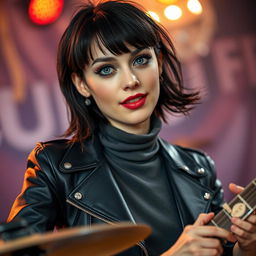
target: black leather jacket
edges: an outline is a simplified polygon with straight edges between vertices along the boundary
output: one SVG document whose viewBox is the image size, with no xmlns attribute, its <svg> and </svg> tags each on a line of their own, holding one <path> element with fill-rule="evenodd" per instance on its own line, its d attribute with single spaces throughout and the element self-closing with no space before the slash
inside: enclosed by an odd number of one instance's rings
<svg viewBox="0 0 256 256">
<path fill-rule="evenodd" d="M 130 206 L 123 200 L 110 169 L 102 154 L 101 145 L 95 136 L 86 141 L 83 150 L 78 143 L 71 144 L 66 140 L 57 140 L 38 144 L 29 156 L 27 169 L 21 194 L 17 198 L 14 203 L 8 219 L 9 222 L 18 216 L 27 219 L 35 232 L 42 232 L 53 229 L 57 226 L 62 227 L 69 227 L 99 223 L 109 223 L 121 221 L 133 221 L 128 210 Z M 173 183 L 179 213 L 183 226 L 193 223 L 200 213 L 212 211 L 216 212 L 220 210 L 220 206 L 223 202 L 223 192 L 221 188 L 221 184 L 216 178 L 214 170 L 213 161 L 203 153 L 194 150 L 172 145 L 159 138 L 160 146 L 162 154 L 169 167 L 168 171 Z M 142 242 L 128 251 L 127 255 L 147 255 L 147 251 Z"/>
</svg>

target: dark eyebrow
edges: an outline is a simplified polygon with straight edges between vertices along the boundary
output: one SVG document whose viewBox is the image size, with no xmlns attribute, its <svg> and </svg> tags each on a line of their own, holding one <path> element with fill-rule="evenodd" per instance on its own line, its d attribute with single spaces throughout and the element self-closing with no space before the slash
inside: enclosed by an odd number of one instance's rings
<svg viewBox="0 0 256 256">
<path fill-rule="evenodd" d="M 96 59 L 92 62 L 91 66 L 95 64 L 95 63 L 102 62 L 108 62 L 115 61 L 115 58 L 113 57 L 101 57 Z M 139 48 L 131 52 L 131 56 L 134 56 L 143 50 L 148 48 L 149 47 L 145 47 L 143 48 Z"/>
<path fill-rule="evenodd" d="M 150 48 L 148 47 L 142 47 L 144 48 L 139 48 L 131 52 L 131 56 L 134 56 L 145 49 Z"/>
<path fill-rule="evenodd" d="M 115 58 L 113 57 L 100 57 L 102 58 L 98 58 L 93 61 L 91 65 L 91 66 L 98 62 L 110 62 L 115 60 Z"/>
</svg>

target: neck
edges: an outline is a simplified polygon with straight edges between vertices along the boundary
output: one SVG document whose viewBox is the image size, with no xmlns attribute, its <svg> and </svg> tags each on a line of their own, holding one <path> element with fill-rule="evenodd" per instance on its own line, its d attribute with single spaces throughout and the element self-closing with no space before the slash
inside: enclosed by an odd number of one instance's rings
<svg viewBox="0 0 256 256">
<path fill-rule="evenodd" d="M 114 127 L 131 134 L 139 135 L 146 134 L 149 132 L 150 128 L 150 119 L 148 119 L 140 123 L 135 124 L 137 125 L 131 124 L 123 124 L 125 125 L 119 124 L 117 126 L 117 124 L 110 121 L 110 124 Z"/>
</svg>

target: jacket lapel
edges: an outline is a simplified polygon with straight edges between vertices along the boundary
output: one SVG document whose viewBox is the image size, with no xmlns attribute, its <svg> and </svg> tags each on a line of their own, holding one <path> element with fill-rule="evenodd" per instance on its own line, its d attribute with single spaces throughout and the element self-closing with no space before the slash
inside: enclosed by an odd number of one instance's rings
<svg viewBox="0 0 256 256">
<path fill-rule="evenodd" d="M 118 185 L 109 168 L 105 163 L 103 168 L 101 165 L 97 168 L 84 180 L 69 194 L 68 199 L 77 205 L 79 205 L 84 211 L 93 216 L 106 222 L 130 221 L 135 222 L 124 199 L 122 194 L 119 189 Z"/>
<path fill-rule="evenodd" d="M 67 197 L 67 201 L 81 210 L 105 222 L 130 221 L 135 222 L 125 201 L 117 183 L 105 159 L 102 148 L 96 136 L 91 138 L 91 139 L 87 141 L 82 150 L 78 144 L 74 144 L 70 146 L 59 165 L 60 171 L 67 174 L 73 174 L 75 179 L 80 182 L 74 182 L 75 187 L 73 186 Z"/>
</svg>

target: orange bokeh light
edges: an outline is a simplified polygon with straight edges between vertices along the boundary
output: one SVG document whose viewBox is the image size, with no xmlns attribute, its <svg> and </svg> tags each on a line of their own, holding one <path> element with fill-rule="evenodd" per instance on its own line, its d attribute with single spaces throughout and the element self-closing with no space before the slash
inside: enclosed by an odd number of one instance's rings
<svg viewBox="0 0 256 256">
<path fill-rule="evenodd" d="M 64 5 L 64 0 L 31 0 L 28 9 L 29 18 L 35 23 L 41 25 L 46 25 L 52 23 L 57 20 L 61 13 Z"/>
<path fill-rule="evenodd" d="M 160 2 L 164 4 L 173 4 L 177 2 L 177 0 L 157 0 Z"/>
</svg>

